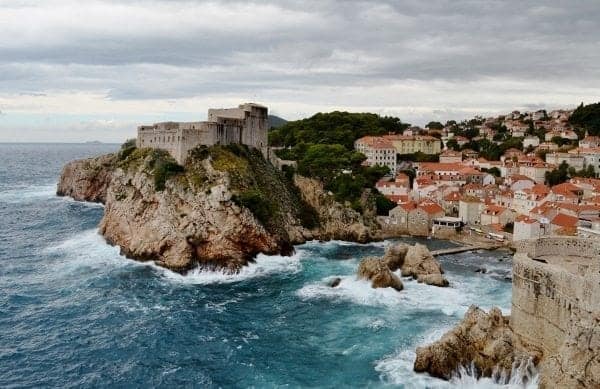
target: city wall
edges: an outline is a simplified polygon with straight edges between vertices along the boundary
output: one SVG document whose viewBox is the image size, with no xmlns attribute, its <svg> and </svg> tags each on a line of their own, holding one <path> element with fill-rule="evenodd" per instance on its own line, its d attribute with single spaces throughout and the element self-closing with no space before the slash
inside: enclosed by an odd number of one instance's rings
<svg viewBox="0 0 600 389">
<path fill-rule="evenodd" d="M 553 237 L 519 242 L 513 262 L 513 289 L 511 320 L 511 326 L 516 333 L 529 343 L 543 350 L 545 355 L 553 355 L 558 353 L 572 331 L 573 325 L 597 317 L 600 313 L 600 242 L 574 238 L 563 238 Z"/>
</svg>

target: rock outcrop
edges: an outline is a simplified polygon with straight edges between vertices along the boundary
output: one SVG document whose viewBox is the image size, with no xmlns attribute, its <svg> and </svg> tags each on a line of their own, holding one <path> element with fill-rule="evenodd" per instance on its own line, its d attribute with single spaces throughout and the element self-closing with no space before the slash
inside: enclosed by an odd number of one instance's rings
<svg viewBox="0 0 600 389">
<path fill-rule="evenodd" d="M 392 272 L 385 261 L 383 259 L 375 257 L 367 257 L 360 262 L 357 273 L 357 277 L 360 279 L 370 280 L 373 288 L 383 288 L 390 287 L 398 291 L 403 290 L 403 285 L 399 277 Z"/>
<path fill-rule="evenodd" d="M 299 190 L 303 200 L 317 211 L 320 224 L 319 228 L 314 231 L 315 238 L 322 240 L 338 240 L 353 241 L 363 243 L 380 239 L 380 228 L 379 224 L 376 220 L 376 213 L 374 206 L 366 207 L 362 214 L 334 200 L 334 195 L 326 191 L 320 181 L 296 175 L 294 177 L 294 183 Z M 368 204 L 365 198 L 362 203 Z"/>
<path fill-rule="evenodd" d="M 413 246 L 401 243 L 388 247 L 384 255 L 383 260 L 392 271 L 401 270 L 401 275 L 411 277 L 419 282 L 423 282 L 430 285 L 445 287 L 450 284 L 443 275 L 443 271 L 440 264 L 431 254 L 426 246 L 418 243 Z"/>
<path fill-rule="evenodd" d="M 117 154 L 109 154 L 95 158 L 73 161 L 66 164 L 63 168 L 57 188 L 57 194 L 60 196 L 68 196 L 79 201 L 85 201 L 105 203 L 107 191 L 112 178 L 112 173 L 115 167 L 117 159 Z"/>
<path fill-rule="evenodd" d="M 392 287 L 397 290 L 403 290 L 402 282 L 394 272 L 400 269 L 402 276 L 411 276 L 419 282 L 423 282 L 430 285 L 445 287 L 449 285 L 448 281 L 443 277 L 443 271 L 440 265 L 430 253 L 426 246 L 418 244 L 412 246 L 402 243 L 387 247 L 383 258 L 372 257 L 368 257 L 362 260 L 359 266 L 357 273 L 358 278 L 371 280 L 373 288 L 382 287 Z"/>
<path fill-rule="evenodd" d="M 456 372 L 459 367 L 473 365 L 481 375 L 490 377 L 493 373 L 501 373 L 510 376 L 514 365 L 531 359 L 534 364 L 540 360 L 541 353 L 526 347 L 514 333 L 509 325 L 509 318 L 502 315 L 500 309 L 494 308 L 488 313 L 472 305 L 462 321 L 453 329 L 433 344 L 417 348 L 414 368 L 415 372 L 427 372 L 433 376 L 449 380 Z"/>
<path fill-rule="evenodd" d="M 443 277 L 443 271 L 440 264 L 432 255 L 426 246 L 418 243 L 413 246 L 409 246 L 405 256 L 404 262 L 401 267 L 401 272 L 402 276 L 409 276 L 418 281 L 428 284 L 443 287 L 449 286 L 449 283 L 445 277 Z"/>
<path fill-rule="evenodd" d="M 130 258 L 144 261 L 151 260 L 162 266 L 182 273 L 197 266 L 236 272 L 254 258 L 257 253 L 289 255 L 293 252 L 293 245 L 313 238 L 364 241 L 372 238 L 369 228 L 363 224 L 359 214 L 333 201 L 316 201 L 314 208 L 304 200 L 326 195 L 314 181 L 298 177 L 298 188 L 263 158 L 259 152 L 242 147 L 215 146 L 193 150 L 184 167 L 178 166 L 167 153 L 157 150 L 131 148 L 119 153 L 68 163 L 63 169 L 57 191 L 57 195 L 70 196 L 77 200 L 105 203 L 104 215 L 100 223 L 100 232 L 109 243 L 119 246 L 123 254 Z"/>
</svg>

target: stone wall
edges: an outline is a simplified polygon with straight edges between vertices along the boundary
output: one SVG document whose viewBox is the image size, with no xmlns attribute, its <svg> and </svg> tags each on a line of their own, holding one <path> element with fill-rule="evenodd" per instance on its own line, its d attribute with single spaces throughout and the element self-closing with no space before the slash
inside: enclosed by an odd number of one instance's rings
<svg viewBox="0 0 600 389">
<path fill-rule="evenodd" d="M 513 268 L 513 288 L 511 324 L 515 332 L 528 342 L 542 349 L 546 355 L 557 354 L 567 338 L 573 324 L 600 314 L 600 274 L 598 270 L 600 263 L 600 242 L 574 238 L 558 238 L 554 237 L 527 241 L 517 242 L 517 252 L 514 257 Z"/>
<path fill-rule="evenodd" d="M 268 108 L 255 104 L 248 103 L 241 105 L 237 108 L 219 109 L 209 109 L 207 122 L 169 122 L 159 123 L 149 126 L 138 126 L 137 147 L 143 147 L 160 148 L 168 151 L 180 164 L 184 164 L 190 150 L 199 145 L 211 146 L 217 144 L 225 145 L 234 143 L 247 145 L 261 150 L 266 157 L 267 153 L 268 133 Z"/>
</svg>

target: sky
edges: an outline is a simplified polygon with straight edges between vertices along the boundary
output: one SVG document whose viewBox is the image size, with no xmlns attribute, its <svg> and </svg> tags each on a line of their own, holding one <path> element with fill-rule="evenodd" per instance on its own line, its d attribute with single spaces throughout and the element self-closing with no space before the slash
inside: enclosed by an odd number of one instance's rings
<svg viewBox="0 0 600 389">
<path fill-rule="evenodd" d="M 334 110 L 375 113 L 398 116 L 404 121 L 421 126 L 432 120 L 464 119 L 477 115 L 489 116 L 519 110 L 567 108 L 600 101 L 600 0 L 544 1 L 476 1 L 470 0 L 342 1 L 324 0 L 239 2 L 235 1 L 69 0 L 0 0 L 0 142 L 68 142 L 91 141 L 120 142 L 135 135 L 137 125 L 169 120 L 205 120 L 208 107 L 228 107 L 251 101 L 267 105 L 273 114 L 292 120 Z"/>
</svg>

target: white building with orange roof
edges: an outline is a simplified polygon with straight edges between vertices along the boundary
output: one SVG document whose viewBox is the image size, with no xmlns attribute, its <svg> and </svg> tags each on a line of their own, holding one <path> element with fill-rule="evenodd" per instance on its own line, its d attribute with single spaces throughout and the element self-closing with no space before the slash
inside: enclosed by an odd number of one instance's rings
<svg viewBox="0 0 600 389">
<path fill-rule="evenodd" d="M 529 239 L 536 239 L 544 235 L 544 231 L 539 221 L 535 219 L 529 217 L 525 215 L 521 215 L 516 217 L 514 224 L 513 233 L 513 241 L 517 241 Z"/>
<path fill-rule="evenodd" d="M 355 150 L 364 154 L 367 158 L 365 162 L 370 166 L 378 165 L 381 166 L 386 166 L 390 169 L 390 173 L 395 174 L 396 172 L 397 162 L 396 149 L 391 141 L 383 137 L 375 136 L 366 136 L 355 141 Z"/>
<path fill-rule="evenodd" d="M 489 204 L 485 206 L 481 215 L 481 225 L 487 225 L 498 224 L 504 226 L 508 223 L 514 222 L 516 214 L 513 210 L 497 205 Z"/>
<path fill-rule="evenodd" d="M 531 210 L 547 200 L 549 193 L 549 188 L 542 184 L 537 184 L 532 187 L 514 191 L 514 196 L 511 208 L 519 214 L 523 214 L 527 215 Z"/>
</svg>

